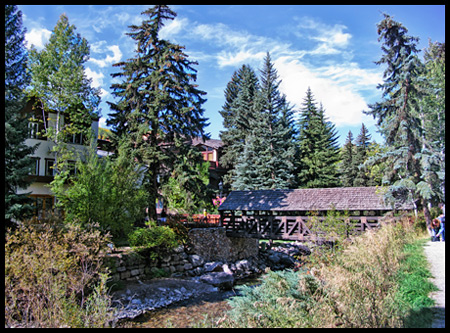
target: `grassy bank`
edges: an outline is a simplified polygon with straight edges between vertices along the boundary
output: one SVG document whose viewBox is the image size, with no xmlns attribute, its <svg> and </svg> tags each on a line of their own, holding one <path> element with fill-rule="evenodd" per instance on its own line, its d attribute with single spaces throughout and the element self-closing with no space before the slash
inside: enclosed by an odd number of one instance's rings
<svg viewBox="0 0 450 333">
<path fill-rule="evenodd" d="M 385 226 L 376 232 L 368 232 L 357 238 L 333 255 L 325 255 L 326 264 L 315 258 L 309 267 L 296 272 L 292 271 L 272 272 L 267 273 L 261 285 L 253 289 L 244 287 L 242 296 L 233 298 L 230 302 L 232 309 L 218 324 L 223 327 L 353 327 L 357 328 L 368 327 L 431 327 L 431 313 L 429 309 L 434 303 L 427 295 L 435 288 L 428 281 L 430 275 L 423 249 L 423 238 L 419 237 L 413 228 L 408 225 L 397 224 Z"/>
</svg>

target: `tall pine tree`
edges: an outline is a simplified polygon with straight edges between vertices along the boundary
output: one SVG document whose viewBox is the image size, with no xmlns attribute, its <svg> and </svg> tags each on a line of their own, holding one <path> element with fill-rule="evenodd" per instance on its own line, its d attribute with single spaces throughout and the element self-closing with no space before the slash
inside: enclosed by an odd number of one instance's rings
<svg viewBox="0 0 450 333">
<path fill-rule="evenodd" d="M 277 72 L 272 63 L 269 52 L 265 59 L 261 73 L 259 87 L 253 107 L 254 108 L 253 117 L 248 119 L 250 130 L 246 138 L 245 152 L 241 156 L 236 166 L 236 173 L 234 180 L 233 187 L 237 189 L 284 189 L 294 187 L 294 160 L 295 156 L 294 133 L 292 118 L 292 109 L 284 96 L 279 90 L 280 81 Z"/>
<path fill-rule="evenodd" d="M 26 30 L 22 26 L 22 14 L 15 5 L 5 5 L 5 226 L 11 226 L 11 220 L 20 220 L 24 218 L 33 211 L 29 199 L 26 194 L 17 194 L 18 188 L 27 188 L 30 183 L 27 179 L 35 162 L 28 156 L 33 153 L 36 147 L 32 147 L 25 144 L 25 141 L 28 137 L 27 118 L 18 112 L 25 106 L 26 100 L 25 89 L 30 79 L 27 73 L 27 56 L 24 44 L 24 35 Z"/>
<path fill-rule="evenodd" d="M 354 157 L 354 163 L 356 168 L 356 172 L 355 177 L 353 182 L 353 186 L 357 187 L 362 186 L 371 186 L 375 185 L 374 180 L 370 177 L 369 173 L 364 165 L 368 158 L 368 153 L 371 142 L 370 143 L 371 137 L 366 126 L 363 123 L 360 132 L 356 140 L 356 153 Z"/>
<path fill-rule="evenodd" d="M 429 46 L 425 51 L 424 57 L 426 69 L 421 78 L 426 82 L 428 89 L 428 94 L 420 100 L 420 117 L 422 121 L 423 132 L 422 135 L 422 150 L 420 154 L 423 181 L 419 187 L 423 195 L 434 205 L 445 202 L 445 43 L 441 43 L 437 42 L 433 43 L 429 40 Z"/>
<path fill-rule="evenodd" d="M 238 159 L 242 154 L 244 150 L 245 142 L 247 136 L 251 129 L 250 123 L 250 119 L 255 118 L 254 114 L 255 110 L 254 105 L 255 100 L 258 89 L 258 79 L 255 73 L 251 67 L 247 65 L 243 65 L 239 70 L 234 73 L 232 79 L 227 85 L 225 92 L 225 103 L 221 111 L 219 111 L 223 118 L 223 123 L 225 130 L 220 133 L 220 137 L 224 144 L 223 148 L 223 152 L 220 163 L 230 169 L 223 182 L 228 185 L 231 184 L 235 172 L 234 168 Z"/>
<path fill-rule="evenodd" d="M 299 188 L 317 188 L 336 187 L 341 185 L 337 164 L 340 159 L 339 150 L 337 143 L 338 136 L 334 125 L 330 122 L 326 120 L 323 107 L 317 108 L 313 95 L 310 88 L 308 88 L 301 111 L 301 115 L 298 123 L 299 131 L 298 184 Z"/>
<path fill-rule="evenodd" d="M 347 136 L 346 141 L 341 151 L 341 162 L 340 166 L 341 182 L 344 187 L 352 187 L 356 174 L 356 170 L 354 161 L 355 157 L 355 146 L 353 142 L 353 135 L 351 131 L 349 131 Z"/>
<path fill-rule="evenodd" d="M 177 15 L 167 5 L 157 5 L 141 13 L 146 17 L 139 26 L 135 25 L 130 25 L 131 32 L 127 33 L 136 43 L 136 56 L 126 61 L 115 64 L 121 71 L 111 76 L 121 78 L 123 82 L 112 85 L 113 95 L 117 97 L 118 103 L 108 103 L 113 111 L 108 122 L 112 127 L 113 134 L 118 138 L 125 136 L 131 141 L 138 152 L 137 156 L 140 163 L 146 168 L 145 177 L 145 185 L 149 195 L 148 210 L 150 219 L 156 220 L 156 200 L 161 185 L 158 181 L 163 168 L 170 172 L 176 162 L 184 159 L 177 159 L 177 153 L 186 149 L 187 142 L 196 137 L 201 137 L 205 139 L 204 128 L 207 124 L 203 114 L 202 104 L 206 101 L 203 97 L 206 93 L 198 89 L 196 83 L 196 71 L 193 66 L 198 63 L 189 60 L 187 55 L 183 52 L 184 47 L 159 38 L 158 34 L 165 21 L 174 19 Z M 192 153 L 189 163 L 203 163 L 200 151 L 195 157 Z"/>
<path fill-rule="evenodd" d="M 419 185 L 422 181 L 421 161 L 418 153 L 420 153 L 423 128 L 420 117 L 420 107 L 419 103 L 425 93 L 420 78 L 424 68 L 417 55 L 419 51 L 416 47 L 419 38 L 407 35 L 408 30 L 400 23 L 393 20 L 391 16 L 384 14 L 383 20 L 377 24 L 379 39 L 383 43 L 381 47 L 383 54 L 380 60 L 375 64 L 387 66 L 384 72 L 384 82 L 378 86 L 382 93 L 382 101 L 369 105 L 370 110 L 365 112 L 375 118 L 386 141 L 387 152 L 379 157 L 388 164 L 384 181 L 390 185 L 386 196 L 388 200 L 400 202 L 407 201 L 413 203 L 416 209 L 422 205 L 428 224 L 430 219 L 426 200 Z"/>
</svg>

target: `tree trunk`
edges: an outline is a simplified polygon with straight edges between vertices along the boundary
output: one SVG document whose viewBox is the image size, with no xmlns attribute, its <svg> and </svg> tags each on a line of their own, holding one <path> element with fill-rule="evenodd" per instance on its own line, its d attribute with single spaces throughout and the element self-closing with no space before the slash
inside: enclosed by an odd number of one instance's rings
<svg viewBox="0 0 450 333">
<path fill-rule="evenodd" d="M 427 204 L 424 199 L 423 201 L 422 199 L 423 211 L 426 223 L 426 225 L 427 229 L 431 236 L 431 234 L 431 215 Z"/>
<path fill-rule="evenodd" d="M 156 201 L 158 197 L 158 183 L 157 185 L 158 164 L 156 162 L 149 166 L 149 168 L 148 173 L 149 177 L 147 185 L 147 190 L 149 195 L 148 204 L 148 216 L 149 220 L 157 221 Z"/>
</svg>

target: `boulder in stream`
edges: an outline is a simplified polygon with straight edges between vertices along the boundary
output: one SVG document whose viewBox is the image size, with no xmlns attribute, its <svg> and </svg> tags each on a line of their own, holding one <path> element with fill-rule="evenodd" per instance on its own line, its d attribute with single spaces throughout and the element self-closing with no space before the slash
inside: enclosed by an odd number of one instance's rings
<svg viewBox="0 0 450 333">
<path fill-rule="evenodd" d="M 224 272 L 210 272 L 200 276 L 200 280 L 205 283 L 207 283 L 224 290 L 228 290 L 232 289 L 235 280 L 233 275 L 232 274 L 228 274 Z"/>
</svg>

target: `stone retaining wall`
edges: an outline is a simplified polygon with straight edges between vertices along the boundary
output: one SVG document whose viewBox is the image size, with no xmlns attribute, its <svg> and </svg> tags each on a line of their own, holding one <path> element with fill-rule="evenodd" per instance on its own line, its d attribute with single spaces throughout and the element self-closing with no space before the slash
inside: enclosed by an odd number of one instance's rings
<svg viewBox="0 0 450 333">
<path fill-rule="evenodd" d="M 224 228 L 197 228 L 189 231 L 189 238 L 192 245 L 190 249 L 185 249 L 181 246 L 173 250 L 160 258 L 153 260 L 149 257 L 145 257 L 132 251 L 130 248 L 125 248 L 121 251 L 117 253 L 111 253 L 107 255 L 107 266 L 110 268 L 113 281 L 143 279 L 150 276 L 155 275 L 158 271 L 163 270 L 172 276 L 198 276 L 204 274 L 212 266 L 214 262 L 231 263 L 244 259 L 255 258 L 258 256 L 258 240 L 249 238 L 227 238 Z"/>
</svg>

